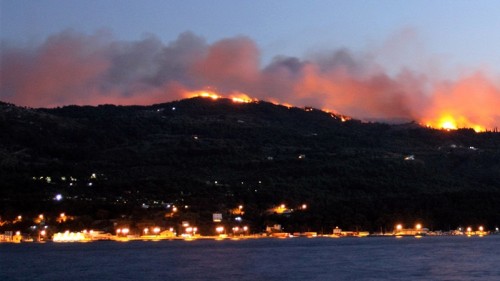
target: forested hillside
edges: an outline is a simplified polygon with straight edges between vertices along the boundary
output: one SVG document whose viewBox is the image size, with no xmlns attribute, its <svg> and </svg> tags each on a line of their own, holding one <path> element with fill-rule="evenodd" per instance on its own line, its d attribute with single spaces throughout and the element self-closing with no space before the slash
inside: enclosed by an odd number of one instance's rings
<svg viewBox="0 0 500 281">
<path fill-rule="evenodd" d="M 290 108 L 265 102 L 235 103 L 228 99 L 193 98 L 151 106 L 70 106 L 52 109 L 23 108 L 0 103 L 0 215 L 7 217 L 21 213 L 56 212 L 63 211 L 85 218 L 80 224 L 126 216 L 132 218 L 155 217 L 171 205 L 184 206 L 174 219 L 180 220 L 188 218 L 208 225 L 215 211 L 231 217 L 231 209 L 241 204 L 245 206 L 244 219 L 252 223 L 255 229 L 278 223 L 291 230 L 314 230 L 329 229 L 338 225 L 344 228 L 374 230 L 389 229 L 398 221 L 410 224 L 417 220 L 434 229 L 456 228 L 460 225 L 481 223 L 492 227 L 500 223 L 500 133 L 477 133 L 469 129 L 446 131 L 425 128 L 413 123 L 394 125 L 362 122 L 310 108 Z M 286 204 L 290 211 L 283 215 L 268 210 L 280 204 Z M 303 204 L 307 204 L 307 210 L 296 211 Z M 60 193 L 64 200 L 53 200 Z"/>
</svg>

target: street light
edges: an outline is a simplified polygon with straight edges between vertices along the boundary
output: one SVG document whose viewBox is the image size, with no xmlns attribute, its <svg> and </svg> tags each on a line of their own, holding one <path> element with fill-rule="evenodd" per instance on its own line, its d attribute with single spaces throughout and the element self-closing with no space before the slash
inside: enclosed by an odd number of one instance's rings
<svg viewBox="0 0 500 281">
<path fill-rule="evenodd" d="M 216 231 L 219 235 L 223 233 L 224 231 L 224 227 L 222 226 L 218 226 L 217 228 L 216 226 Z"/>
<path fill-rule="evenodd" d="M 155 227 L 153 230 L 153 232 L 156 234 L 154 235 L 158 235 L 158 234 L 160 231 L 160 227 Z"/>
<path fill-rule="evenodd" d="M 40 231 L 39 234 L 38 241 L 42 241 L 42 238 L 45 237 L 46 233 L 46 231 L 44 230 Z"/>
</svg>

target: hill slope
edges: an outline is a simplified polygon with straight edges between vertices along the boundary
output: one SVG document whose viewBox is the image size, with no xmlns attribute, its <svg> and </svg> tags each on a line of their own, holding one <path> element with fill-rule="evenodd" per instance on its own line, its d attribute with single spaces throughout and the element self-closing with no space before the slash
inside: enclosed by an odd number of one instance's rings
<svg viewBox="0 0 500 281">
<path fill-rule="evenodd" d="M 67 211 L 90 219 L 109 218 L 124 214 L 131 217 L 153 216 L 171 203 L 189 207 L 171 219 L 190 219 L 208 227 L 212 212 L 221 212 L 231 217 L 230 209 L 240 204 L 246 207 L 245 219 L 259 228 L 277 222 L 292 230 L 318 230 L 337 226 L 375 230 L 392 227 L 398 221 L 408 224 L 423 220 L 428 227 L 446 229 L 465 224 L 487 224 L 492 228 L 500 219 L 500 133 L 475 133 L 471 130 L 443 131 L 423 128 L 415 124 L 391 125 L 375 123 L 366 124 L 355 120 L 343 122 L 340 117 L 318 110 L 291 108 L 260 102 L 238 104 L 226 99 L 213 100 L 194 98 L 150 106 L 113 106 L 83 107 L 71 106 L 53 109 L 28 109 L 0 103 L 0 147 L 1 215 L 11 216 L 21 212 L 33 213 Z M 279 216 L 265 211 L 284 202 L 291 208 L 307 204 L 308 210 Z M 53 200 L 55 194 L 63 194 L 64 201 Z"/>
</svg>

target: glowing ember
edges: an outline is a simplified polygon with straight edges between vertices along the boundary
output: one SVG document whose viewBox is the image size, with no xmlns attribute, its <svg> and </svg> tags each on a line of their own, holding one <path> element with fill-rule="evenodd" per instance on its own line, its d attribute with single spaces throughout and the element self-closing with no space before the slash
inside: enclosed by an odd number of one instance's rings
<svg viewBox="0 0 500 281">
<path fill-rule="evenodd" d="M 233 102 L 238 103 L 249 103 L 253 102 L 258 101 L 257 99 L 253 99 L 251 98 L 247 95 L 243 93 L 237 92 L 232 94 L 231 93 L 230 98 L 231 98 Z"/>
<path fill-rule="evenodd" d="M 214 100 L 216 100 L 221 97 L 215 93 L 206 91 L 203 91 L 199 93 L 195 96 L 207 98 L 210 98 Z"/>
<path fill-rule="evenodd" d="M 250 101 L 235 97 L 233 97 L 232 100 L 233 102 L 240 103 L 246 103 L 250 102 Z"/>
<path fill-rule="evenodd" d="M 277 100 L 273 98 L 271 98 L 267 100 L 269 102 L 275 105 L 279 105 L 287 107 L 289 109 L 293 107 L 294 107 L 294 106 L 288 103 L 284 103 Z"/>
<path fill-rule="evenodd" d="M 224 97 L 215 92 L 211 90 L 206 90 L 204 91 L 199 91 L 187 92 L 185 96 L 189 98 L 198 97 L 205 98 L 209 98 L 213 100 L 217 100 Z M 251 98 L 247 95 L 243 93 L 237 92 L 236 92 L 229 95 L 229 99 L 230 99 L 235 103 L 247 103 L 259 101 L 257 99 Z"/>
</svg>

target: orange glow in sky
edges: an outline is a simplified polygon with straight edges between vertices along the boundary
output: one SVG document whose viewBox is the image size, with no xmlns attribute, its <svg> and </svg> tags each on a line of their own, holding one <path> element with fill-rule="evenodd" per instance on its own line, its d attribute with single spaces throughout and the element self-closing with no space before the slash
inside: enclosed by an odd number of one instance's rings
<svg viewBox="0 0 500 281">
<path fill-rule="evenodd" d="M 449 115 L 444 115 L 441 117 L 437 118 L 434 120 L 428 120 L 422 123 L 428 127 L 450 131 L 465 128 L 470 128 L 477 132 L 482 132 L 487 131 L 485 127 L 479 124 L 475 124 L 475 123 L 468 120 L 467 118 L 463 117 L 454 118 L 453 116 Z"/>
</svg>

